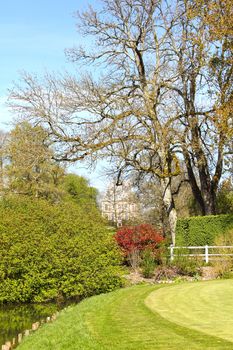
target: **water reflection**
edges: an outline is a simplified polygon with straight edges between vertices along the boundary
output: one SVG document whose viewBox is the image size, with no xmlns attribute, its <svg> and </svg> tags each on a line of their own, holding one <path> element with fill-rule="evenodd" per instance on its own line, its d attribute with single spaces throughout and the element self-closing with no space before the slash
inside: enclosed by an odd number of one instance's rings
<svg viewBox="0 0 233 350">
<path fill-rule="evenodd" d="M 26 304 L 15 306 L 0 306 L 0 348 L 7 340 L 11 340 L 10 341 L 20 333 L 27 329 L 31 329 L 33 323 L 42 320 L 60 310 L 68 304 L 60 304 L 50 303 L 48 304 Z"/>
</svg>

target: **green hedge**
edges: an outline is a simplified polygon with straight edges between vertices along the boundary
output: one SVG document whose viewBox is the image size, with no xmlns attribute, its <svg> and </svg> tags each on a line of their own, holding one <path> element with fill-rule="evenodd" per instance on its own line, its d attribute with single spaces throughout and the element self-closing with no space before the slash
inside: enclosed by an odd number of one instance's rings
<svg viewBox="0 0 233 350">
<path fill-rule="evenodd" d="M 209 245 L 213 244 L 216 237 L 229 230 L 233 228 L 233 215 L 218 215 L 214 216 L 204 216 L 190 217 L 178 220 L 177 224 L 176 233 L 176 245 L 178 246 L 182 245 L 189 246 L 200 246 L 208 244 Z"/>
<path fill-rule="evenodd" d="M 74 297 L 80 298 L 113 290 L 121 285 L 120 271 L 121 255 L 117 246 L 112 236 L 105 227 L 97 209 L 93 208 L 85 209 L 71 202 L 54 205 L 42 200 L 31 200 L 27 198 L 15 198 L 0 201 L 0 302 L 41 302 L 63 297 L 67 298 Z"/>
</svg>

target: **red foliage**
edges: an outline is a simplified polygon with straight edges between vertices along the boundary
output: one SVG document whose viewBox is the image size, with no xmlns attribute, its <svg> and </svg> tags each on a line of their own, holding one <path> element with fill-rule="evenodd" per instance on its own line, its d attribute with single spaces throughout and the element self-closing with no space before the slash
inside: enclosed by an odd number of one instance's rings
<svg viewBox="0 0 233 350">
<path fill-rule="evenodd" d="M 115 238 L 118 244 L 122 249 L 126 256 L 131 253 L 135 251 L 139 251 L 139 252 L 143 251 L 147 249 L 154 251 L 158 248 L 159 243 L 163 241 L 163 238 L 159 231 L 158 231 L 148 224 L 142 224 L 135 226 L 128 226 L 122 227 L 116 232 Z"/>
</svg>

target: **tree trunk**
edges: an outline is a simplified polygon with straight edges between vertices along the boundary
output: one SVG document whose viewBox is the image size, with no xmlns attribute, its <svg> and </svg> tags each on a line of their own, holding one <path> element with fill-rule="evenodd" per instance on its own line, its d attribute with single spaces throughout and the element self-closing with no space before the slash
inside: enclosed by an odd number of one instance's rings
<svg viewBox="0 0 233 350">
<path fill-rule="evenodd" d="M 168 217 L 172 241 L 172 244 L 175 245 L 175 235 L 177 219 L 177 214 L 172 194 L 171 185 L 171 178 L 167 177 L 161 179 L 160 178 L 163 195 L 163 201 Z"/>
<path fill-rule="evenodd" d="M 218 160 L 218 166 L 216 169 L 215 175 L 212 181 L 209 167 L 208 160 L 206 155 L 203 149 L 203 145 L 200 136 L 201 134 L 197 116 L 195 114 L 194 97 L 192 103 L 190 101 L 186 103 L 187 114 L 192 117 L 190 124 L 191 128 L 191 146 L 192 156 L 195 160 L 195 165 L 198 176 L 198 182 L 193 169 L 194 163 L 191 159 L 190 153 L 186 148 L 186 146 L 183 147 L 183 152 L 188 175 L 190 183 L 194 197 L 198 204 L 201 210 L 202 215 L 212 215 L 216 214 L 216 192 L 218 183 L 221 176 L 222 170 L 222 161 L 221 156 Z"/>
<path fill-rule="evenodd" d="M 198 205 L 202 215 L 205 215 L 205 204 L 203 198 L 202 193 L 197 183 L 196 177 L 193 170 L 189 152 L 188 151 L 186 148 L 187 147 L 183 147 L 184 160 L 185 160 L 186 167 L 189 181 L 189 183 L 191 187 L 194 198 Z"/>
<path fill-rule="evenodd" d="M 204 206 L 205 210 L 204 215 L 215 215 L 216 213 L 216 197 L 215 193 L 210 190 L 206 191 L 203 191 Z"/>
<path fill-rule="evenodd" d="M 195 199 L 198 204 L 201 211 L 201 215 L 205 216 L 206 215 L 215 215 L 216 213 L 216 190 L 213 188 L 209 173 L 208 175 L 204 172 L 199 169 L 199 179 L 200 185 L 198 185 L 197 181 L 192 168 L 190 160 L 188 161 L 190 162 L 186 161 L 186 166 L 191 187 L 193 195 Z"/>
</svg>

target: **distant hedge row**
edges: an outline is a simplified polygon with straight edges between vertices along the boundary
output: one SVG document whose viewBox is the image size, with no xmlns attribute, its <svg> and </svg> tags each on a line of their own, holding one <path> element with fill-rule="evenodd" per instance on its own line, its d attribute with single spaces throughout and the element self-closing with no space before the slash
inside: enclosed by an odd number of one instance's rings
<svg viewBox="0 0 233 350">
<path fill-rule="evenodd" d="M 178 246 L 182 245 L 189 246 L 200 246 L 208 244 L 209 245 L 213 244 L 216 237 L 224 233 L 229 230 L 233 229 L 233 215 L 217 215 L 215 216 L 205 216 L 191 217 L 183 219 L 178 220 L 176 231 L 176 245 Z"/>
</svg>

